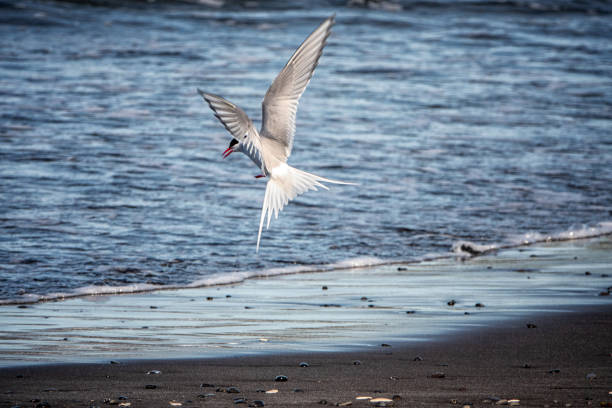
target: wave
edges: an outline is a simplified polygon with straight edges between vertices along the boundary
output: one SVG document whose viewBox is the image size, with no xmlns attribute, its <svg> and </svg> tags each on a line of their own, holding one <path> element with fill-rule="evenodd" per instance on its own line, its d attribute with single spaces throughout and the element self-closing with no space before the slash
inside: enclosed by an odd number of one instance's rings
<svg viewBox="0 0 612 408">
<path fill-rule="evenodd" d="M 418 258 L 408 259 L 383 259 L 375 257 L 362 257 L 350 258 L 336 263 L 317 265 L 297 265 L 250 271 L 238 271 L 227 273 L 219 273 L 196 280 L 188 284 L 178 285 L 133 284 L 121 286 L 85 286 L 70 292 L 62 293 L 53 293 L 44 295 L 24 294 L 18 299 L 6 299 L 0 300 L 0 306 L 20 304 L 29 304 L 52 301 L 59 301 L 77 297 L 119 295 L 158 291 L 163 290 L 177 290 L 238 284 L 248 279 L 273 277 L 293 274 L 326 272 L 362 268 L 367 268 L 394 265 L 411 264 L 436 260 L 456 258 L 464 259 L 486 254 L 502 249 L 506 249 L 542 243 L 594 238 L 608 235 L 612 235 L 612 221 L 598 223 L 596 226 L 583 226 L 552 234 L 545 234 L 537 232 L 529 232 L 519 235 L 510 236 L 506 242 L 498 244 L 484 244 L 463 240 L 457 241 L 452 245 L 451 252 L 435 254 L 427 254 Z"/>
</svg>

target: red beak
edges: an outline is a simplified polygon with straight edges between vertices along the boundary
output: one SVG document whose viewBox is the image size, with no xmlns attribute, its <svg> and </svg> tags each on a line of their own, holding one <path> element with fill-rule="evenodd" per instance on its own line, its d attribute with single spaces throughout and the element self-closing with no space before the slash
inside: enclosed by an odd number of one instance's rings
<svg viewBox="0 0 612 408">
<path fill-rule="evenodd" d="M 230 148 L 227 148 L 223 153 L 223 155 L 222 153 L 224 159 L 228 157 L 232 152 L 233 154 L 233 150 L 230 146 Z"/>
</svg>

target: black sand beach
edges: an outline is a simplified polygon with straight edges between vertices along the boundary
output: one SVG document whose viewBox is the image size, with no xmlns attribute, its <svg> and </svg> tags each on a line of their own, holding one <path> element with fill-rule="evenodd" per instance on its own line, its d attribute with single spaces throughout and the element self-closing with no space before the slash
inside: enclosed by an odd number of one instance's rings
<svg viewBox="0 0 612 408">
<path fill-rule="evenodd" d="M 288 407 L 345 404 L 340 406 L 370 406 L 376 404 L 356 397 L 387 398 L 389 406 L 482 406 L 519 404 L 523 406 L 612 406 L 612 306 L 579 308 L 576 312 L 549 313 L 479 329 L 470 330 L 422 343 L 381 345 L 378 349 L 364 352 L 299 354 L 213 359 L 171 360 L 153 360 L 96 364 L 50 365 L 0 369 L 1 406 L 66 407 L 119 405 L 137 407 L 190 406 L 263 406 Z M 286 382 L 274 381 L 280 375 L 288 377 Z M 307 362 L 309 367 L 300 367 L 301 362 Z"/>
</svg>

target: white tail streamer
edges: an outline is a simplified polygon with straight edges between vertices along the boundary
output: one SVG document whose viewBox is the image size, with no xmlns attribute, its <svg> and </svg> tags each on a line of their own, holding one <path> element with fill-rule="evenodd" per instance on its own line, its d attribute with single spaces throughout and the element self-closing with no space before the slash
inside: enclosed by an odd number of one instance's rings
<svg viewBox="0 0 612 408">
<path fill-rule="evenodd" d="M 318 187 L 328 190 L 329 188 L 322 183 L 330 183 L 337 184 L 354 185 L 354 183 L 350 183 L 328 179 L 297 169 L 286 164 L 282 163 L 270 172 L 270 178 L 267 184 L 263 202 L 257 241 L 256 252 L 258 252 L 263 225 L 267 214 L 266 228 L 268 230 L 273 212 L 276 219 L 279 213 L 289 201 L 309 190 L 317 190 Z"/>
</svg>

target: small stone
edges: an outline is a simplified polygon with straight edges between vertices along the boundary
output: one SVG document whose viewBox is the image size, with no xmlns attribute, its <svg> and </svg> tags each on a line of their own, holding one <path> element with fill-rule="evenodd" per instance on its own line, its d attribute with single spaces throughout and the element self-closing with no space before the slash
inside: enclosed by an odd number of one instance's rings
<svg viewBox="0 0 612 408">
<path fill-rule="evenodd" d="M 508 405 L 511 406 L 519 406 L 520 404 L 520 400 L 518 399 L 509 399 L 508 401 Z"/>
<path fill-rule="evenodd" d="M 309 365 L 307 362 L 300 362 L 299 365 L 299 367 L 305 368 L 310 366 Z"/>
<path fill-rule="evenodd" d="M 362 301 L 367 301 L 368 299 L 368 298 L 364 296 L 359 299 Z"/>
<path fill-rule="evenodd" d="M 118 407 L 124 408 L 132 406 L 130 402 L 122 402 L 118 404 Z"/>
<path fill-rule="evenodd" d="M 409 311 L 404 312 L 407 314 L 414 314 L 417 312 L 413 310 L 409 310 Z"/>
<path fill-rule="evenodd" d="M 356 365 L 360 365 L 363 363 L 359 360 L 356 360 L 351 364 Z"/>
<path fill-rule="evenodd" d="M 560 369 L 552 369 L 548 371 L 550 372 L 548 373 L 552 374 L 556 373 L 560 373 Z"/>
<path fill-rule="evenodd" d="M 590 373 L 586 375 L 586 379 L 590 381 L 591 381 L 597 378 L 597 375 L 594 373 Z"/>
<path fill-rule="evenodd" d="M 369 304 L 368 306 L 369 308 L 373 308 L 376 306 L 373 304 Z"/>
<path fill-rule="evenodd" d="M 527 323 L 526 326 L 529 329 L 537 328 L 537 325 L 536 325 L 532 323 Z"/>
<path fill-rule="evenodd" d="M 128 397 L 124 396 L 120 396 L 119 395 L 118 400 L 123 401 L 127 401 L 128 399 Z"/>
<path fill-rule="evenodd" d="M 227 293 L 226 298 L 230 298 L 233 296 L 228 294 Z"/>
<path fill-rule="evenodd" d="M 156 389 L 157 387 L 158 386 L 151 384 L 147 384 L 149 385 L 145 385 L 145 389 Z"/>
<path fill-rule="evenodd" d="M 36 408 L 50 408 L 51 406 L 48 402 L 44 401 L 42 401 L 36 405 Z"/>
<path fill-rule="evenodd" d="M 401 400 L 403 398 L 400 395 L 396 394 L 397 395 L 393 395 L 391 398 L 392 400 L 397 401 Z"/>
<path fill-rule="evenodd" d="M 533 368 L 532 367 L 530 364 L 526 363 L 521 367 L 527 369 Z"/>
<path fill-rule="evenodd" d="M 407 271 L 407 268 L 405 267 L 399 267 L 398 266 L 397 271 Z"/>
<path fill-rule="evenodd" d="M 300 393 L 304 392 L 304 390 L 298 388 L 291 390 L 296 393 Z"/>
<path fill-rule="evenodd" d="M 373 398 L 369 396 L 358 396 L 354 399 L 359 400 L 370 400 Z"/>
<path fill-rule="evenodd" d="M 328 287 L 326 286 L 322 286 L 322 290 L 328 290 Z"/>
<path fill-rule="evenodd" d="M 476 302 L 475 307 L 480 308 L 486 307 L 485 306 L 485 305 L 481 303 L 477 303 Z"/>
<path fill-rule="evenodd" d="M 205 299 L 208 301 L 212 301 L 214 298 L 210 296 Z"/>
<path fill-rule="evenodd" d="M 417 356 L 412 360 L 415 361 L 423 361 L 423 358 L 421 356 Z"/>
<path fill-rule="evenodd" d="M 599 293 L 598 296 L 609 296 L 610 294 L 610 292 L 608 291 L 603 291 Z"/>
<path fill-rule="evenodd" d="M 158 307 L 156 306 L 150 306 L 150 309 L 158 309 Z"/>
<path fill-rule="evenodd" d="M 430 374 L 430 378 L 445 378 L 445 374 L 441 372 L 437 372 L 439 373 L 435 373 L 431 375 Z"/>
<path fill-rule="evenodd" d="M 214 388 L 215 386 L 214 384 L 204 383 L 203 383 L 199 386 L 202 388 Z"/>
<path fill-rule="evenodd" d="M 225 391 L 227 393 L 240 393 L 241 391 L 237 387 L 229 386 L 231 387 L 227 387 Z"/>
<path fill-rule="evenodd" d="M 352 406 L 352 402 L 350 401 L 346 401 L 348 402 L 338 403 L 337 406 L 342 407 L 348 406 Z"/>
<path fill-rule="evenodd" d="M 583 273 L 587 276 L 590 276 L 591 274 L 591 272 L 589 271 L 585 271 L 585 273 Z"/>
<path fill-rule="evenodd" d="M 264 407 L 265 405 L 264 401 L 260 400 L 256 400 L 252 401 L 253 406 L 258 407 Z"/>
<path fill-rule="evenodd" d="M 391 347 L 391 345 L 384 343 L 383 344 L 382 342 L 381 347 Z"/>
<path fill-rule="evenodd" d="M 18 374 L 17 373 L 16 378 L 24 378 L 24 375 L 22 374 Z"/>
<path fill-rule="evenodd" d="M 379 397 L 381 398 L 374 398 L 370 400 L 370 404 L 377 407 L 386 407 L 393 406 L 394 402 L 392 399 Z"/>
<path fill-rule="evenodd" d="M 111 360 L 110 363 L 111 364 L 121 364 L 119 362 Z"/>
<path fill-rule="evenodd" d="M 275 377 L 274 381 L 277 382 L 284 382 L 288 381 L 288 377 L 283 375 L 279 375 Z"/>
<path fill-rule="evenodd" d="M 455 300 L 451 300 L 447 302 L 447 305 L 449 306 L 453 306 L 457 303 L 456 302 Z"/>
<path fill-rule="evenodd" d="M 24 309 L 29 307 L 26 305 L 18 305 L 17 308 Z"/>
<path fill-rule="evenodd" d="M 508 404 L 508 400 L 506 399 L 501 399 L 497 400 L 495 404 L 498 405 L 506 405 Z"/>
<path fill-rule="evenodd" d="M 275 394 L 279 392 L 279 390 L 277 389 L 273 389 L 265 391 L 266 394 Z"/>
<path fill-rule="evenodd" d="M 466 311 L 465 313 L 464 311 L 464 315 L 470 315 L 470 313 Z"/>
<path fill-rule="evenodd" d="M 175 401 L 173 400 L 174 401 L 169 401 L 169 404 L 172 406 L 180 406 L 184 405 L 180 402 Z"/>
<path fill-rule="evenodd" d="M 233 404 L 244 404 L 248 401 L 246 399 L 242 397 L 237 397 L 239 398 L 234 398 L 233 402 L 235 403 Z"/>
<path fill-rule="evenodd" d="M 323 399 L 319 401 L 318 404 L 322 405 L 326 405 L 328 404 L 327 400 Z"/>
<path fill-rule="evenodd" d="M 146 373 L 148 375 L 160 375 L 162 372 L 159 370 L 151 370 Z"/>
</svg>

